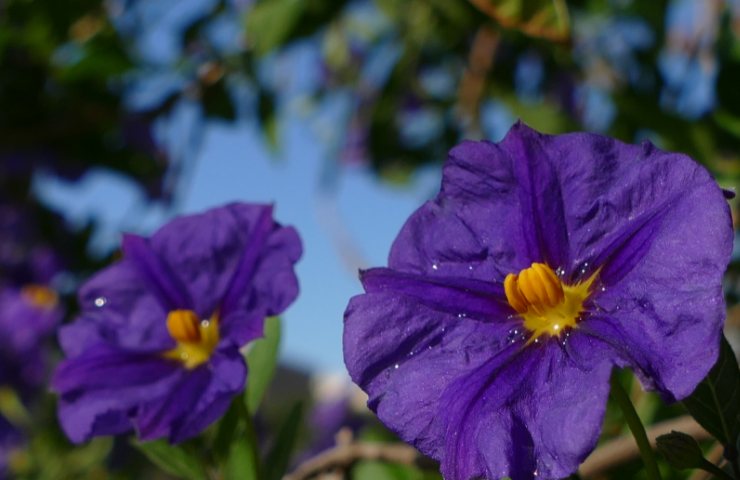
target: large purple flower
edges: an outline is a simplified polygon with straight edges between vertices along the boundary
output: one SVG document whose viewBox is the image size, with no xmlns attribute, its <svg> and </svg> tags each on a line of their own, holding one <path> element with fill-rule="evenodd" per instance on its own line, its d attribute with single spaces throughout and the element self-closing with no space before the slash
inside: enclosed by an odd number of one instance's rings
<svg viewBox="0 0 740 480">
<path fill-rule="evenodd" d="M 383 422 L 424 453 L 439 460 L 445 479 L 562 478 L 572 473 L 596 445 L 609 391 L 611 368 L 630 366 L 647 389 L 659 391 L 668 401 L 687 397 L 716 361 L 725 311 L 721 282 L 733 246 L 730 213 L 722 192 L 707 171 L 684 155 L 660 151 L 650 144 L 629 145 L 595 134 L 541 135 L 519 122 L 501 143 L 466 142 L 453 149 L 445 166 L 441 192 L 410 217 L 392 247 L 388 268 L 371 269 L 360 273 L 366 293 L 352 298 L 345 314 L 344 355 L 351 376 L 369 395 L 369 406 Z"/>
<path fill-rule="evenodd" d="M 53 380 L 53 388 L 60 394 L 59 413 L 62 427 L 73 442 L 82 442 L 93 436 L 122 433 L 135 428 L 142 440 L 166 437 L 175 443 L 196 435 L 223 414 L 233 397 L 244 388 L 247 369 L 239 349 L 248 342 L 261 336 L 265 317 L 281 313 L 297 296 L 298 286 L 293 268 L 302 251 L 299 237 L 293 228 L 281 226 L 273 221 L 271 206 L 232 204 L 202 214 L 175 219 L 148 239 L 130 235 L 124 237 L 122 260 L 100 272 L 83 286 L 79 295 L 82 312 L 77 321 L 61 330 L 60 340 L 68 359 L 60 365 Z"/>
</svg>

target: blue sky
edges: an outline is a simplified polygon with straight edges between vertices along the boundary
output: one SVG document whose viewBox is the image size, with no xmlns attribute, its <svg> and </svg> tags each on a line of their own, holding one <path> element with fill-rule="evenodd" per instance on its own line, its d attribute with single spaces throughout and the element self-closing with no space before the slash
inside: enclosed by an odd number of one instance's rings
<svg viewBox="0 0 740 480">
<path fill-rule="evenodd" d="M 344 372 L 341 351 L 342 314 L 349 298 L 362 291 L 356 273 L 358 267 L 385 265 L 390 245 L 406 218 L 439 188 L 439 169 L 429 169 L 418 173 L 409 186 L 399 187 L 383 182 L 363 167 L 346 167 L 337 178 L 334 191 L 331 195 L 319 186 L 326 162 L 333 158 L 327 143 L 320 140 L 314 120 L 288 115 L 282 126 L 282 151 L 275 156 L 265 148 L 260 132 L 246 123 L 230 125 L 213 122 L 207 124 L 200 153 L 193 161 L 181 190 L 176 213 L 147 204 L 141 191 L 134 185 L 110 172 L 94 171 L 77 184 L 42 176 L 36 182 L 36 190 L 40 197 L 66 214 L 72 224 L 83 225 L 92 217 L 99 225 L 93 248 L 103 251 L 118 244 L 121 231 L 150 232 L 174 214 L 197 212 L 232 201 L 275 202 L 275 216 L 281 223 L 293 225 L 300 231 L 304 245 L 304 255 L 297 267 L 302 293 L 284 316 L 283 359 L 287 362 L 317 371 L 331 373 Z"/>
</svg>

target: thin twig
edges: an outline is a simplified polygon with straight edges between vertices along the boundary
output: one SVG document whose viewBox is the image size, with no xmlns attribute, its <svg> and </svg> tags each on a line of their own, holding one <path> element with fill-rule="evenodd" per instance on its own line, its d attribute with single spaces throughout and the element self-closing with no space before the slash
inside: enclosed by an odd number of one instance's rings
<svg viewBox="0 0 740 480">
<path fill-rule="evenodd" d="M 461 80 L 458 93 L 458 103 L 459 113 L 463 121 L 467 123 L 466 137 L 481 137 L 480 118 L 480 105 L 485 89 L 486 79 L 493 66 L 494 56 L 499 43 L 500 37 L 498 33 L 486 24 L 478 29 L 472 43 L 468 57 L 468 63 Z"/>
<path fill-rule="evenodd" d="M 414 448 L 404 444 L 387 444 L 363 442 L 359 442 L 350 444 L 338 446 L 325 451 L 303 463 L 291 474 L 284 476 L 282 480 L 305 480 L 324 471 L 340 468 L 346 469 L 359 460 L 378 460 L 393 463 L 425 466 L 425 458 Z"/>
<path fill-rule="evenodd" d="M 306 480 L 325 472 L 335 470 L 345 470 L 358 461 L 363 460 L 377 460 L 408 465 L 416 465 L 426 468 L 433 468 L 433 464 L 412 447 L 404 444 L 389 444 L 358 442 L 345 445 L 340 445 L 325 451 L 299 465 L 293 473 L 285 476 L 282 480 Z M 637 458 L 640 455 L 632 435 L 625 435 L 601 445 L 580 467 L 579 473 L 584 479 L 592 478 L 616 466 Z M 653 425 L 646 430 L 651 446 L 655 447 L 655 438 L 674 430 L 681 431 L 690 435 L 699 440 L 709 439 L 710 435 L 689 416 L 682 416 Z"/>
</svg>

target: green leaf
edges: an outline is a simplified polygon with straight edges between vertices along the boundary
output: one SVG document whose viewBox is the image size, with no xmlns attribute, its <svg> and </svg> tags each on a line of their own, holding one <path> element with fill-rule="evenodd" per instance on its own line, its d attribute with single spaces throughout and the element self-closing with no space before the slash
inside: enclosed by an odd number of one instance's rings
<svg viewBox="0 0 740 480">
<path fill-rule="evenodd" d="M 221 465 L 225 480 L 256 480 L 260 478 L 259 473 L 261 469 L 258 447 L 258 441 L 252 425 L 252 420 L 242 399 L 236 398 L 232 403 L 225 416 L 220 420 L 216 436 L 211 449 Z"/>
<path fill-rule="evenodd" d="M 708 375 L 699 385 L 691 395 L 683 401 L 690 414 L 695 418 L 697 422 L 727 447 L 732 446 L 740 430 L 740 370 L 734 352 L 723 335 L 721 342 L 719 359 Z"/>
<path fill-rule="evenodd" d="M 303 414 L 303 408 L 301 403 L 297 403 L 291 410 L 286 419 L 280 428 L 273 446 L 266 458 L 265 465 L 265 480 L 280 480 L 286 472 L 289 465 L 290 458 L 296 443 L 297 436 Z"/>
<path fill-rule="evenodd" d="M 247 354 L 247 362 L 249 369 L 246 394 L 246 403 L 249 414 L 254 414 L 258 408 L 273 376 L 276 367 L 281 333 L 280 317 L 270 317 L 265 320 L 264 331 L 264 338 L 256 340 Z"/>
<path fill-rule="evenodd" d="M 570 28 L 568 10 L 565 0 L 469 0 L 475 7 L 505 27 L 519 30 L 528 35 L 558 41 L 567 40 L 570 34 Z"/>
<path fill-rule="evenodd" d="M 375 480 L 379 479 L 388 480 L 441 480 L 442 478 L 439 473 L 423 470 L 413 466 L 384 462 L 373 460 L 364 460 L 357 463 L 352 469 L 351 479 L 356 480 Z"/>
<path fill-rule="evenodd" d="M 246 26 L 247 36 L 255 52 L 259 55 L 263 55 L 283 44 L 291 35 L 293 29 L 297 27 L 306 4 L 306 0 L 263 0 L 255 5 L 246 17 Z"/>
<path fill-rule="evenodd" d="M 234 440 L 229 448 L 228 459 L 224 467 L 224 480 L 258 480 L 258 460 L 255 449 L 246 436 Z"/>
<path fill-rule="evenodd" d="M 197 457 L 186 452 L 184 448 L 180 446 L 171 445 L 165 440 L 157 440 L 149 442 L 141 442 L 133 441 L 132 445 L 141 452 L 153 463 L 165 472 L 180 478 L 191 480 L 206 480 L 206 474 L 202 464 L 199 461 Z"/>
</svg>

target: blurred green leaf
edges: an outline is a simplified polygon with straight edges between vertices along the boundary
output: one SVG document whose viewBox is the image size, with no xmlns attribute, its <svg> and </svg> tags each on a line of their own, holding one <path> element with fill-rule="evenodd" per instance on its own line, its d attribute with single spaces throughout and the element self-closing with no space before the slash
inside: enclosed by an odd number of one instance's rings
<svg viewBox="0 0 740 480">
<path fill-rule="evenodd" d="M 565 0 L 470 0 L 472 4 L 506 28 L 510 28 L 522 31 L 527 35 L 561 41 L 568 39 L 570 32 L 568 10 Z"/>
<path fill-rule="evenodd" d="M 291 455 L 296 444 L 296 441 L 303 415 L 303 406 L 299 401 L 291 410 L 279 430 L 273 446 L 266 457 L 265 464 L 265 480 L 280 480 L 287 471 L 289 464 Z"/>
<path fill-rule="evenodd" d="M 264 55 L 282 44 L 289 38 L 292 31 L 297 25 L 301 19 L 302 14 L 306 5 L 306 0 L 263 0 L 254 6 L 247 17 L 246 22 L 247 36 L 255 52 L 259 55 Z"/>
<path fill-rule="evenodd" d="M 253 427 L 252 419 L 242 398 L 235 398 L 225 416 L 220 420 L 216 436 L 211 449 L 222 467 L 225 480 L 233 479 L 238 480 L 255 480 L 260 478 L 259 473 L 261 469 L 258 446 L 258 441 Z"/>
<path fill-rule="evenodd" d="M 132 441 L 132 445 L 141 452 L 153 463 L 165 472 L 187 480 L 206 480 L 207 478 L 205 471 L 197 456 L 189 454 L 183 447 L 179 446 L 171 445 L 165 440 L 155 440 L 157 441 L 145 442 Z"/>
<path fill-rule="evenodd" d="M 722 336 L 719 359 L 708 375 L 690 396 L 683 401 L 690 414 L 695 418 L 697 422 L 727 447 L 731 447 L 740 431 L 740 370 L 734 352 L 725 337 Z"/>
<path fill-rule="evenodd" d="M 229 449 L 228 458 L 224 468 L 224 480 L 258 480 L 258 460 L 255 449 L 246 436 L 243 436 L 234 440 L 231 444 Z"/>
<path fill-rule="evenodd" d="M 413 466 L 367 460 L 358 462 L 353 468 L 351 478 L 354 480 L 432 480 L 442 479 L 441 475 L 435 472 L 421 470 Z"/>
<path fill-rule="evenodd" d="M 279 317 L 268 317 L 265 322 L 264 329 L 264 338 L 256 340 L 247 354 L 247 362 L 249 370 L 245 398 L 248 412 L 253 415 L 258 408 L 274 374 L 277 362 L 281 332 L 281 323 Z"/>
</svg>

